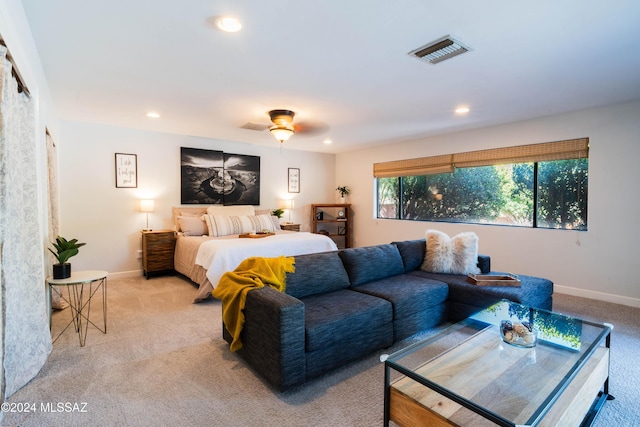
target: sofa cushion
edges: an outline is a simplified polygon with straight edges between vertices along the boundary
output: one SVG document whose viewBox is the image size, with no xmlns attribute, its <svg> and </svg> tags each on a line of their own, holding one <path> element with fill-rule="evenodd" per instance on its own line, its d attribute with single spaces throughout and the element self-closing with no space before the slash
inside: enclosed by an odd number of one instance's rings
<svg viewBox="0 0 640 427">
<path fill-rule="evenodd" d="M 413 240 L 394 242 L 392 244 L 396 245 L 402 258 L 405 272 L 409 272 L 418 269 L 422 264 L 424 260 L 426 252 L 426 239 Z"/>
<path fill-rule="evenodd" d="M 407 274 L 400 275 L 382 279 L 371 282 L 352 288 L 353 290 L 371 295 L 376 297 L 385 299 L 391 303 L 393 308 L 393 319 L 397 319 L 410 316 L 418 312 L 425 311 L 430 307 L 444 303 L 447 299 L 449 289 L 446 283 L 438 280 L 423 278 L 418 276 Z"/>
<path fill-rule="evenodd" d="M 295 273 L 287 273 L 286 282 L 286 293 L 294 297 L 299 298 L 315 294 L 329 292 L 350 287 L 349 278 L 337 251 L 332 252 L 318 253 L 295 256 Z"/>
<path fill-rule="evenodd" d="M 369 282 L 404 273 L 404 267 L 402 259 L 396 245 L 390 244 L 383 244 L 381 245 L 357 248 L 351 248 L 340 251 L 339 253 L 349 277 L 352 286 L 357 286 Z"/>
<path fill-rule="evenodd" d="M 394 320 L 394 339 L 396 342 L 403 339 L 426 330 L 437 326 L 449 319 L 448 312 L 449 303 L 445 302 L 409 316 Z"/>
<path fill-rule="evenodd" d="M 312 295 L 301 299 L 305 306 L 305 350 L 308 352 L 333 346 L 352 346 L 351 351 L 361 352 L 358 345 L 363 336 L 369 335 L 369 331 L 378 331 L 384 324 L 392 325 L 392 305 L 386 300 L 350 290 L 339 290 L 323 294 Z M 392 334 L 384 340 L 390 345 L 393 339 Z"/>
<path fill-rule="evenodd" d="M 425 278 L 443 281 L 449 285 L 449 300 L 469 304 L 481 308 L 485 308 L 503 299 L 507 299 L 511 301 L 538 308 L 542 308 L 542 305 L 553 295 L 553 282 L 544 278 L 522 275 L 518 276 L 521 282 L 521 287 L 493 286 L 480 286 L 472 284 L 467 281 L 467 276 L 463 275 L 445 274 L 433 273 L 417 270 L 408 274 Z M 490 274 L 503 275 L 508 273 L 493 272 Z"/>
</svg>

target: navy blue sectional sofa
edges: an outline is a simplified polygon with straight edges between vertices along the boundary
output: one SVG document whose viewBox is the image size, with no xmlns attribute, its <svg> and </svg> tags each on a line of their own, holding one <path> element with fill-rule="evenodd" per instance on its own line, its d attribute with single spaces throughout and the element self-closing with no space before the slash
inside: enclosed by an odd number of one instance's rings
<svg viewBox="0 0 640 427">
<path fill-rule="evenodd" d="M 239 352 L 249 365 L 280 391 L 302 384 L 331 370 L 361 358 L 374 351 L 386 348 L 398 341 L 447 321 L 457 321 L 504 298 L 538 308 L 551 309 L 553 288 L 553 283 L 546 279 L 520 275 L 521 287 L 496 287 L 478 286 L 468 283 L 465 276 L 424 272 L 419 269 L 425 255 L 426 241 L 422 239 L 330 252 L 295 256 L 295 273 L 288 273 L 285 294 L 268 287 L 248 292 L 244 311 L 245 321 L 241 336 L 243 347 Z M 478 263 L 482 273 L 490 273 L 490 257 L 479 256 Z M 231 337 L 223 327 L 223 337 L 231 343 Z"/>
</svg>

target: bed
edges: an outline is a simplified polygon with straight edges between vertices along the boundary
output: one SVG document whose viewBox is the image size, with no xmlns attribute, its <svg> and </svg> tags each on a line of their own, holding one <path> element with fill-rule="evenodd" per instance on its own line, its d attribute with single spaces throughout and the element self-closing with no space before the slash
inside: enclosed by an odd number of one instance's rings
<svg viewBox="0 0 640 427">
<path fill-rule="evenodd" d="M 337 250 L 336 244 L 326 236 L 305 232 L 284 231 L 280 229 L 277 218 L 271 216 L 269 211 L 256 211 L 253 206 L 211 206 L 207 207 L 174 207 L 172 210 L 177 237 L 174 258 L 174 267 L 176 271 L 185 276 L 199 286 L 194 299 L 194 303 L 210 297 L 221 276 L 227 271 L 232 271 L 243 260 L 252 256 L 274 257 L 283 255 L 288 256 Z M 263 238 L 239 238 L 239 235 L 254 231 L 259 232 L 269 230 L 270 234 Z"/>
</svg>

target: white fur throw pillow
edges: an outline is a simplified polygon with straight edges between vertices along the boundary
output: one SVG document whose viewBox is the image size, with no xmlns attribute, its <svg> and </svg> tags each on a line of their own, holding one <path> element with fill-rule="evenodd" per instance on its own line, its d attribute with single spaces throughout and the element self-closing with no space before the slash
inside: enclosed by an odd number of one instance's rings
<svg viewBox="0 0 640 427">
<path fill-rule="evenodd" d="M 435 230 L 426 230 L 426 255 L 420 269 L 424 271 L 451 274 L 466 274 L 473 273 L 477 274 L 481 270 L 477 267 L 478 257 L 478 238 L 476 234 L 472 232 L 463 232 L 451 238 L 445 233 Z"/>
</svg>

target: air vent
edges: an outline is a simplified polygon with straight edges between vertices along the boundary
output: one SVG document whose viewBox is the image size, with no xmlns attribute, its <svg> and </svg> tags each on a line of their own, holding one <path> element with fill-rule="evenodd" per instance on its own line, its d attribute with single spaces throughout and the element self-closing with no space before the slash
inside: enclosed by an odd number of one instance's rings
<svg viewBox="0 0 640 427">
<path fill-rule="evenodd" d="M 271 127 L 267 124 L 258 124 L 249 122 L 239 127 L 239 128 L 250 130 L 259 131 L 263 131 Z"/>
<path fill-rule="evenodd" d="M 435 65 L 436 64 L 471 50 L 469 47 L 464 45 L 450 36 L 446 36 L 429 44 L 421 47 L 413 51 L 409 52 L 409 54 Z"/>
</svg>

